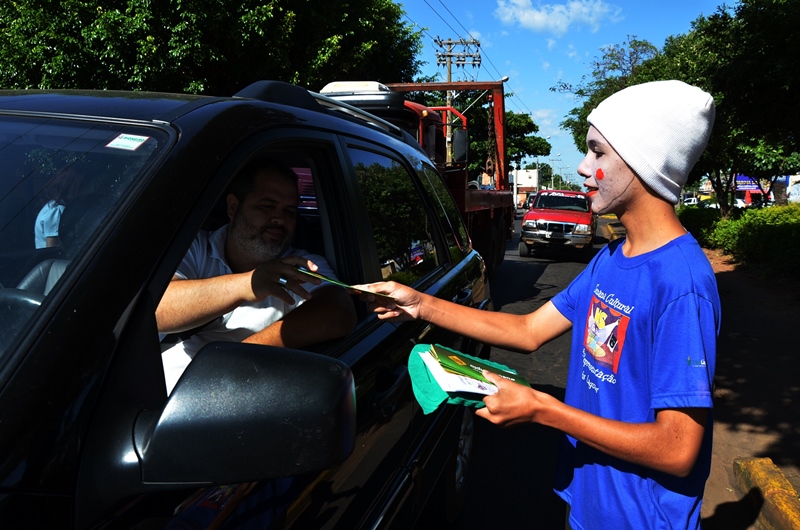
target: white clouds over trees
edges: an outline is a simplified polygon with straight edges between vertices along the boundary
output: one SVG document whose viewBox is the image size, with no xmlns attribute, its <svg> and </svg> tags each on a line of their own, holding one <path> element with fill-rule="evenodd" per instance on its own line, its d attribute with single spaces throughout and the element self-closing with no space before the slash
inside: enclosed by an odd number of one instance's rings
<svg viewBox="0 0 800 530">
<path fill-rule="evenodd" d="M 539 33 L 550 33 L 559 36 L 578 27 L 585 27 L 594 32 L 599 30 L 601 23 L 608 21 L 618 21 L 621 16 L 621 8 L 601 0 L 570 0 L 564 3 L 554 4 L 541 4 L 533 5 L 531 0 L 497 0 L 497 8 L 493 14 L 504 24 L 513 25 Z"/>
</svg>

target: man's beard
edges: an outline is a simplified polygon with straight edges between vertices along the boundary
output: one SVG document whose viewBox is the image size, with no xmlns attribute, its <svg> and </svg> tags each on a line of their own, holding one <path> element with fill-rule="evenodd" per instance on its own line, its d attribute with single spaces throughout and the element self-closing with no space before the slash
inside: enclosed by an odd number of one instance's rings
<svg viewBox="0 0 800 530">
<path fill-rule="evenodd" d="M 289 246 L 290 242 L 288 235 L 284 227 L 284 237 L 281 242 L 269 241 L 265 241 L 262 237 L 260 229 L 248 222 L 246 218 L 238 211 L 232 219 L 231 224 L 230 236 L 233 237 L 236 246 L 246 253 L 259 263 L 262 263 L 274 259 L 282 255 Z"/>
</svg>

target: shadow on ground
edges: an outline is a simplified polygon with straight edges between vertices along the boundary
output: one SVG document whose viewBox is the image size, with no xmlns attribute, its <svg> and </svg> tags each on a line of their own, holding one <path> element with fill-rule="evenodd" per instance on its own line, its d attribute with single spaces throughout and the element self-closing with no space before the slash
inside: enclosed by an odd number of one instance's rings
<svg viewBox="0 0 800 530">
<path fill-rule="evenodd" d="M 701 528 L 704 530 L 745 530 L 752 527 L 758 517 L 759 513 L 764 502 L 763 495 L 759 489 L 753 488 L 739 501 L 720 504 L 716 508 L 712 516 L 702 519 Z"/>
</svg>

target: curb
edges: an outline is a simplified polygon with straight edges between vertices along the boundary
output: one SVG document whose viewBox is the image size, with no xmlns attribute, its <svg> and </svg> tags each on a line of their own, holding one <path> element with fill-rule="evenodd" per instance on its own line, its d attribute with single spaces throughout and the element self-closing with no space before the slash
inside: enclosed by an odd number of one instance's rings
<svg viewBox="0 0 800 530">
<path fill-rule="evenodd" d="M 733 463 L 733 470 L 736 483 L 740 494 L 746 495 L 754 488 L 759 490 L 763 498 L 763 503 L 760 507 L 757 521 L 758 527 L 769 530 L 787 530 L 800 529 L 800 500 L 797 492 L 770 458 L 736 458 Z"/>
</svg>

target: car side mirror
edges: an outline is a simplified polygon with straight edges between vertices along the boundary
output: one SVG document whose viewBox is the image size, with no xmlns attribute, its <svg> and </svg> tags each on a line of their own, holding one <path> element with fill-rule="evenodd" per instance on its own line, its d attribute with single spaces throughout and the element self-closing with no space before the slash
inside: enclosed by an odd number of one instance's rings
<svg viewBox="0 0 800 530">
<path fill-rule="evenodd" d="M 269 479 L 330 468 L 344 461 L 353 450 L 356 430 L 355 390 L 353 376 L 348 366 L 337 359 L 303 351 L 238 343 L 218 342 L 207 345 L 198 352 L 174 389 L 162 411 L 145 411 L 137 419 L 134 432 L 135 449 L 141 462 L 142 481 L 152 483 L 208 483 L 227 484 Z"/>
<path fill-rule="evenodd" d="M 469 156 L 469 139 L 467 130 L 459 128 L 455 128 L 453 131 L 452 143 L 453 141 L 453 162 L 458 163 L 467 163 Z"/>
</svg>

